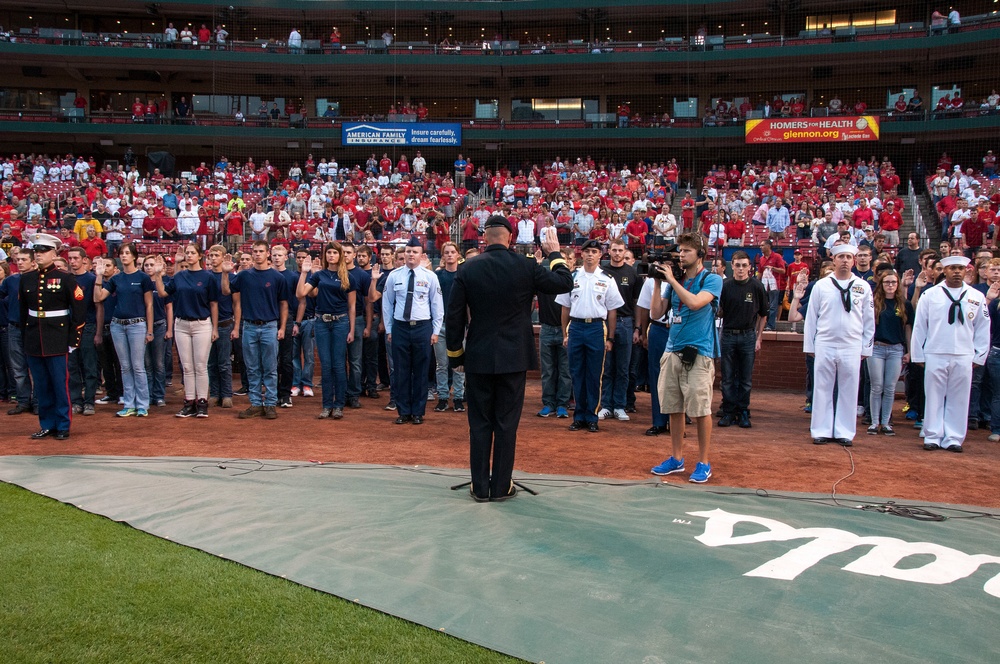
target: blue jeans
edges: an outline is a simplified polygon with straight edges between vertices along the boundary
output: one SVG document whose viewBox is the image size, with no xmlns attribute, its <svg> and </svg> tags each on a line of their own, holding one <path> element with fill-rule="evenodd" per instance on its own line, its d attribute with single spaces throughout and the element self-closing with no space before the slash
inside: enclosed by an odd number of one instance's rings
<svg viewBox="0 0 1000 664">
<path fill-rule="evenodd" d="M 110 329 L 112 337 L 122 370 L 122 376 L 124 408 L 149 409 L 149 389 L 145 364 L 146 340 L 146 322 L 142 322 L 125 325 L 112 322 Z"/>
<path fill-rule="evenodd" d="M 777 316 L 783 293 L 783 291 L 775 289 L 775 290 L 768 291 L 769 311 L 765 327 L 770 330 L 774 330 L 776 326 Z"/>
<path fill-rule="evenodd" d="M 348 345 L 347 341 L 350 325 L 348 319 L 344 317 L 336 321 L 328 322 L 315 320 L 315 340 L 321 367 L 322 407 L 326 409 L 343 408 L 345 404 L 347 387 L 347 371 L 346 366 Z"/>
<path fill-rule="evenodd" d="M 144 364 L 147 375 L 147 380 L 150 402 L 155 403 L 165 399 L 165 358 L 164 346 L 166 342 L 165 336 L 166 330 L 166 320 L 154 321 L 152 342 L 146 345 Z"/>
<path fill-rule="evenodd" d="M 627 390 L 629 383 L 629 370 L 632 350 L 632 342 L 634 325 L 631 317 L 617 318 L 612 350 L 606 354 L 603 375 L 601 401 L 601 407 L 609 410 L 626 408 Z"/>
<path fill-rule="evenodd" d="M 889 346 L 876 344 L 873 348 L 873 353 L 867 360 L 870 382 L 870 404 L 872 424 L 889 425 L 896 387 L 901 372 L 904 349 L 902 344 L 898 344 Z"/>
<path fill-rule="evenodd" d="M 100 382 L 100 376 L 98 352 L 94 343 L 94 339 L 96 331 L 96 323 L 86 323 L 81 334 L 80 344 L 77 351 L 69 355 L 68 362 L 71 399 L 75 405 L 94 405 L 97 388 Z"/>
<path fill-rule="evenodd" d="M 554 410 L 559 407 L 568 408 L 572 389 L 572 382 L 569 369 L 567 353 L 563 345 L 563 338 L 561 326 L 541 324 L 539 343 L 540 351 L 540 365 L 542 388 L 542 404 Z"/>
<path fill-rule="evenodd" d="M 293 387 L 313 387 L 313 382 L 315 350 L 315 319 L 310 318 L 302 321 L 299 326 L 299 334 L 293 339 Z"/>
<path fill-rule="evenodd" d="M 452 382 L 454 389 L 454 401 L 464 401 L 465 393 L 465 372 L 450 372 L 444 326 L 443 324 L 437 342 L 434 346 L 434 353 L 436 365 L 436 390 L 439 400 L 447 400 L 449 393 L 449 373 L 452 374 Z"/>
<path fill-rule="evenodd" d="M 231 333 L 233 329 L 233 325 L 231 321 L 227 326 L 218 328 L 219 338 L 212 344 L 208 361 L 209 397 L 219 399 L 232 398 L 233 394 L 232 383 L 232 344 Z"/>
<path fill-rule="evenodd" d="M 749 410 L 750 397 L 752 384 L 752 373 L 755 360 L 756 333 L 754 329 L 740 334 L 724 331 L 721 335 L 721 375 L 722 409 L 725 414 L 736 415 Z"/>
<path fill-rule="evenodd" d="M 1000 434 L 1000 349 L 995 347 L 990 350 L 986 364 L 988 377 L 989 377 L 992 389 L 992 399 L 991 406 L 990 427 L 991 433 L 995 433 Z"/>
<path fill-rule="evenodd" d="M 8 347 L 9 373 L 13 380 L 17 399 L 17 404 L 26 408 L 34 403 L 33 399 L 32 384 L 24 351 L 23 339 L 21 329 L 12 323 L 8 328 Z"/>
<path fill-rule="evenodd" d="M 347 346 L 349 370 L 347 389 L 347 398 L 356 398 L 360 397 L 362 386 L 362 378 L 361 373 L 362 365 L 363 335 L 365 323 L 364 315 L 355 317 L 355 327 L 354 340 Z"/>
<path fill-rule="evenodd" d="M 970 422 L 985 419 L 981 416 L 980 405 L 986 371 L 986 366 L 973 365 L 972 380 L 970 388 L 970 397 L 968 413 L 968 419 Z"/>
<path fill-rule="evenodd" d="M 248 396 L 251 406 L 277 407 L 277 366 L 278 354 L 277 321 L 271 321 L 259 326 L 248 322 L 243 322 L 243 356 L 248 378 Z M 262 387 L 264 392 L 262 397 Z"/>
</svg>

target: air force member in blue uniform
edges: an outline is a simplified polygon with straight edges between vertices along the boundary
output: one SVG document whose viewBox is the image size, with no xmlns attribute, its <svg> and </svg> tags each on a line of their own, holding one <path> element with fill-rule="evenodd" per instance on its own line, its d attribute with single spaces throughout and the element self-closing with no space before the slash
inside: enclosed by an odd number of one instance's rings
<svg viewBox="0 0 1000 664">
<path fill-rule="evenodd" d="M 51 437 L 60 440 L 68 439 L 71 420 L 71 401 L 69 392 L 68 353 L 78 348 L 86 316 L 86 305 L 84 291 L 76 282 L 74 275 L 56 268 L 54 262 L 62 243 L 57 237 L 46 234 L 36 234 L 33 241 L 37 270 L 23 274 L 19 284 L 19 309 L 25 352 L 37 399 L 40 430 L 30 436 L 36 440 Z"/>
<path fill-rule="evenodd" d="M 382 300 L 383 319 L 388 341 L 391 345 L 394 366 L 395 398 L 398 414 L 395 424 L 422 424 L 426 406 L 428 387 L 428 373 L 434 346 L 443 323 L 443 299 L 438 279 L 434 273 L 420 265 L 424 253 L 418 239 L 412 238 L 404 250 L 404 266 L 391 272 L 387 279 Z"/>
<path fill-rule="evenodd" d="M 616 325 L 616 311 L 624 302 L 615 279 L 601 270 L 599 266 L 602 253 L 598 240 L 587 240 L 582 246 L 582 266 L 574 274 L 573 291 L 558 295 L 555 302 L 562 306 L 562 323 L 576 402 L 573 422 L 568 429 L 575 431 L 585 428 L 592 432 L 598 432 L 598 413 L 601 397 L 601 384 L 606 352 L 612 350 Z"/>
</svg>

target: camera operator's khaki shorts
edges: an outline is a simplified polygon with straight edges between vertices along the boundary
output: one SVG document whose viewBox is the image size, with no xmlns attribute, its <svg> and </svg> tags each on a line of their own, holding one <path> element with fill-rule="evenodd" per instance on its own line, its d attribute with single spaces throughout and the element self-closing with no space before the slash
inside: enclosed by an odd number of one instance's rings
<svg viewBox="0 0 1000 664">
<path fill-rule="evenodd" d="M 668 351 L 661 357 L 659 381 L 657 386 L 661 412 L 665 414 L 684 413 L 693 418 L 711 416 L 715 366 L 712 358 L 698 354 L 690 369 L 685 368 L 679 355 Z"/>
</svg>

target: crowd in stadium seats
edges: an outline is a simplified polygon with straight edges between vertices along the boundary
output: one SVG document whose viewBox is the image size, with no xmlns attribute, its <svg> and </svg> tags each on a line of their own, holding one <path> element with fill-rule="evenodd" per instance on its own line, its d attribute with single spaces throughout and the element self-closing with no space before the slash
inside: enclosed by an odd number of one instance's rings
<svg viewBox="0 0 1000 664">
<path fill-rule="evenodd" d="M 67 232 L 67 245 L 88 239 L 79 222 L 95 220 L 94 229 L 111 250 L 129 238 L 159 243 L 195 239 L 205 246 L 221 240 L 234 249 L 250 240 L 265 238 L 292 248 L 333 239 L 403 244 L 416 234 L 433 256 L 447 240 L 456 240 L 466 248 L 478 245 L 483 223 L 492 212 L 505 213 L 515 231 L 512 241 L 527 252 L 533 251 L 545 226 L 552 226 L 563 244 L 578 244 L 594 238 L 606 245 L 621 236 L 635 254 L 688 230 L 704 234 L 713 250 L 736 246 L 757 246 L 765 239 L 780 247 L 798 246 L 819 257 L 846 231 L 854 244 L 880 242 L 880 249 L 895 253 L 909 202 L 900 196 L 902 182 L 888 158 L 830 162 L 818 157 L 808 162 L 774 160 L 714 166 L 701 178 L 701 189 L 681 191 L 681 171 L 675 159 L 630 165 L 584 157 L 564 161 L 560 158 L 492 172 L 459 157 L 452 169 L 431 170 L 418 150 L 411 161 L 404 153 L 394 160 L 386 153 L 351 166 L 311 155 L 283 171 L 268 161 L 231 162 L 223 156 L 214 166 L 203 162 L 180 177 L 169 178 L 156 169 L 143 175 L 134 163 L 101 169 L 82 156 L 23 156 L 3 159 L 5 203 L 0 207 L 0 219 L 16 242 L 28 240 L 34 229 Z M 973 230 L 981 218 L 990 233 L 1000 198 L 993 151 L 985 155 L 981 172 L 952 166 L 945 156 L 927 183 L 941 218 L 945 236 L 973 249 L 985 242 L 961 224 L 971 217 Z"/>
</svg>

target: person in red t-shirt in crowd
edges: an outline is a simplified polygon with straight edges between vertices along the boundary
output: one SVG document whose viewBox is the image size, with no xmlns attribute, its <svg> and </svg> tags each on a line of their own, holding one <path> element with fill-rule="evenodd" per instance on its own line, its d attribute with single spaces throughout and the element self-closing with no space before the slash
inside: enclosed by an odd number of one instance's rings
<svg viewBox="0 0 1000 664">
<path fill-rule="evenodd" d="M 893 107 L 896 113 L 902 114 L 906 112 L 908 105 L 904 94 L 900 94 L 895 102 Z"/>
<path fill-rule="evenodd" d="M 158 111 L 158 106 L 153 100 L 149 100 L 145 107 L 145 119 L 147 123 L 155 123 L 157 119 Z"/>
<path fill-rule="evenodd" d="M 786 264 L 780 255 L 772 251 L 772 243 L 766 239 L 760 246 L 761 254 L 757 259 L 756 265 L 757 269 L 757 277 L 767 290 L 769 298 L 769 312 L 764 331 L 775 331 L 777 318 L 782 295 L 786 289 Z"/>
<path fill-rule="evenodd" d="M 681 211 L 682 227 L 684 232 L 688 232 L 692 229 L 695 215 L 695 201 L 691 196 L 690 192 L 687 192 L 681 202 Z"/>
<path fill-rule="evenodd" d="M 158 223 L 163 240 L 168 241 L 174 241 L 179 239 L 176 219 L 168 213 L 165 209 L 161 207 L 156 212 L 155 217 Z"/>
<path fill-rule="evenodd" d="M 618 127 L 629 127 L 629 119 L 631 115 L 631 109 L 627 103 L 623 102 L 617 107 Z"/>
<path fill-rule="evenodd" d="M 144 118 L 146 106 L 139 97 L 136 97 L 131 109 L 132 117 L 133 122 L 142 122 Z"/>
<path fill-rule="evenodd" d="M 892 200 L 885 202 L 885 207 L 880 215 L 879 222 L 880 230 L 885 237 L 890 246 L 899 246 L 899 230 L 903 222 L 901 214 L 896 208 L 896 203 Z M 857 213 L 855 213 L 855 218 L 857 217 Z"/>
<path fill-rule="evenodd" d="M 87 226 L 87 237 L 80 241 L 80 245 L 85 251 L 88 257 L 92 259 L 98 256 L 105 256 L 108 252 L 106 244 L 103 239 L 97 236 L 94 226 Z"/>
<path fill-rule="evenodd" d="M 965 255 L 974 259 L 976 251 L 986 243 L 986 238 L 989 224 L 992 220 L 992 215 L 989 211 L 988 204 L 984 204 L 971 212 L 971 216 L 962 223 L 962 235 L 961 240 L 964 246 Z"/>
<path fill-rule="evenodd" d="M 854 106 L 854 111 L 856 115 L 862 115 L 866 112 L 868 107 L 867 103 L 859 99 Z"/>
<path fill-rule="evenodd" d="M 154 213 L 155 214 L 149 214 L 143 219 L 142 232 L 142 236 L 144 240 L 160 240 L 160 216 Z"/>
<path fill-rule="evenodd" d="M 626 225 L 625 230 L 625 239 L 630 250 L 637 256 L 644 250 L 649 228 L 646 223 L 642 220 L 638 211 Z"/>
<path fill-rule="evenodd" d="M 724 225 L 725 233 L 727 239 L 727 243 L 732 246 L 743 246 L 743 241 L 742 239 L 746 231 L 745 224 L 739 214 L 732 214 Z"/>
</svg>

